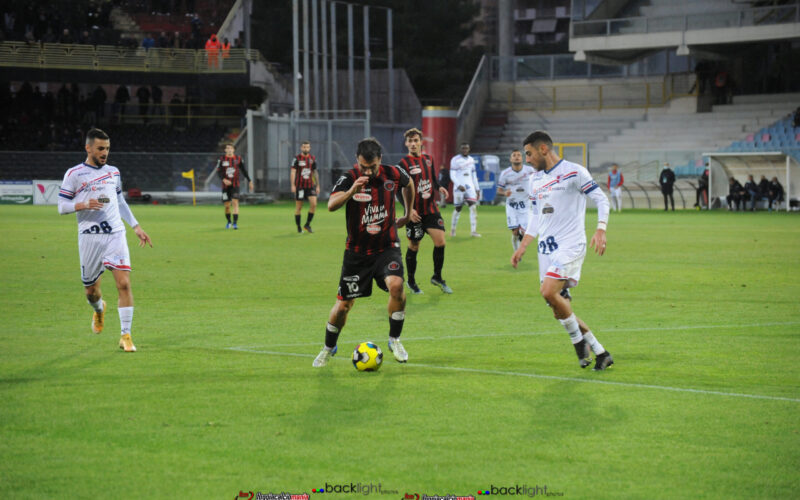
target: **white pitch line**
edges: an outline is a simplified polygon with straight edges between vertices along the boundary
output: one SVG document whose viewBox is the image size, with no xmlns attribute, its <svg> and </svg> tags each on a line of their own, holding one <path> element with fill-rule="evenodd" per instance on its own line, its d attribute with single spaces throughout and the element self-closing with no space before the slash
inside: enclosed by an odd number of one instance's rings
<svg viewBox="0 0 800 500">
<path fill-rule="evenodd" d="M 406 363 L 407 366 L 459 372 L 521 377 L 574 382 L 599 384 L 676 392 L 723 396 L 800 403 L 800 399 L 765 395 L 728 392 L 657 385 L 613 381 L 546 375 L 532 373 L 514 372 L 446 366 L 442 366 L 413 363 Z M 242 347 L 230 347 L 225 350 L 271 355 L 314 358 L 314 354 L 280 352 L 276 351 L 255 350 Z"/>
<path fill-rule="evenodd" d="M 800 325 L 800 321 L 792 322 L 775 322 L 748 324 L 706 325 L 687 325 L 671 327 L 648 327 L 611 329 L 599 330 L 602 333 L 637 332 L 658 331 L 656 332 L 683 330 L 712 329 L 727 328 L 749 328 L 773 326 L 783 326 Z M 430 336 L 424 337 L 416 337 L 405 335 L 403 338 L 404 342 L 409 341 L 422 341 L 452 339 L 462 339 L 496 337 L 514 337 L 547 335 L 564 334 L 563 330 L 559 331 L 527 332 L 477 334 L 467 335 L 455 335 L 434 337 Z M 319 345 L 319 341 L 315 342 L 272 344 L 263 347 L 267 348 L 284 347 L 298 347 Z M 258 348 L 263 346 L 249 346 L 247 347 Z"/>
</svg>

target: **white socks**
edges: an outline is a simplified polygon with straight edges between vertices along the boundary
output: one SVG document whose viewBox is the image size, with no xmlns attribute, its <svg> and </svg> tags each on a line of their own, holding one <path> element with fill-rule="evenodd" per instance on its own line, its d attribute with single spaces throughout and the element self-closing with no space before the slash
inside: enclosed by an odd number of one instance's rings
<svg viewBox="0 0 800 500">
<path fill-rule="evenodd" d="M 127 334 L 131 334 L 131 327 L 134 309 L 132 305 L 131 307 L 118 307 L 118 311 L 120 320 L 121 328 L 121 335 Z"/>
<path fill-rule="evenodd" d="M 456 210 L 454 210 L 452 216 L 451 226 L 451 230 L 455 230 L 456 227 L 460 216 L 460 211 Z"/>
<path fill-rule="evenodd" d="M 519 247 L 521 242 L 518 237 L 517 235 L 512 232 L 511 234 L 511 238 L 512 248 L 513 248 L 515 252 Z"/>
<path fill-rule="evenodd" d="M 601 354 L 606 351 L 603 346 L 597 340 L 591 331 L 589 331 L 583 335 L 584 340 L 589 344 L 593 352 L 597 355 Z"/>
<path fill-rule="evenodd" d="M 471 232 L 474 232 L 473 233 L 477 231 L 477 205 L 473 204 L 473 205 L 469 206 Z"/>
<path fill-rule="evenodd" d="M 101 298 L 97 300 L 99 301 L 95 302 L 88 301 L 88 297 L 87 300 L 96 313 L 103 313 L 103 302 L 102 298 Z"/>
<path fill-rule="evenodd" d="M 565 329 L 569 335 L 573 344 L 577 344 L 583 339 L 583 335 L 581 334 L 578 322 L 576 317 L 573 312 L 568 318 L 559 321 Z"/>
</svg>

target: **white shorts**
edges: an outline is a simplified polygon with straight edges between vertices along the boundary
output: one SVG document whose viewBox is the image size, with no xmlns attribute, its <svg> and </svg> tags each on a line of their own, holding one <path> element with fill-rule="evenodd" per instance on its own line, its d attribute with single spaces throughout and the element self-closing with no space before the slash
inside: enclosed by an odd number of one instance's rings
<svg viewBox="0 0 800 500">
<path fill-rule="evenodd" d="M 506 200 L 506 209 L 507 225 L 509 229 L 513 229 L 520 228 L 524 231 L 528 224 L 531 214 L 531 209 L 530 201 L 524 200 L 516 201 Z"/>
<path fill-rule="evenodd" d="M 560 248 L 549 254 L 542 253 L 542 247 L 539 247 L 539 253 L 538 257 L 540 277 L 540 284 L 546 277 L 554 279 L 567 281 L 567 287 L 574 287 L 578 284 L 586 251 L 586 243 L 575 247 L 563 249 Z"/>
<path fill-rule="evenodd" d="M 81 270 L 81 276 L 84 286 L 90 286 L 98 280 L 106 268 L 130 271 L 131 267 L 125 230 L 106 234 L 80 234 L 78 239 Z"/>
<path fill-rule="evenodd" d="M 465 201 L 470 202 L 477 202 L 477 195 L 474 186 L 470 185 L 465 185 L 466 191 L 461 191 L 456 187 L 453 188 L 453 196 L 454 206 L 459 206 L 463 205 Z"/>
<path fill-rule="evenodd" d="M 615 187 L 610 189 L 610 193 L 612 197 L 619 198 L 621 198 L 622 191 L 621 187 Z"/>
</svg>

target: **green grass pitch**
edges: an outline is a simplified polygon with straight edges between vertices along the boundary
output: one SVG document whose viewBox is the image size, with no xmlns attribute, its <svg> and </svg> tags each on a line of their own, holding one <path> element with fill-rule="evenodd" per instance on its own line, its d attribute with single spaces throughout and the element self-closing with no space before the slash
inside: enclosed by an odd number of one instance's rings
<svg viewBox="0 0 800 500">
<path fill-rule="evenodd" d="M 509 266 L 511 247 L 502 207 L 479 207 L 479 239 L 469 237 L 466 211 L 456 238 L 448 238 L 444 276 L 456 293 L 448 297 L 430 285 L 432 241 L 423 240 L 417 276 L 425 295 L 409 296 L 403 337 L 411 358 L 406 366 L 396 363 L 386 347 L 388 325 L 384 292 L 358 300 L 341 335 L 339 355 L 323 370 L 310 364 L 322 345 L 326 319 L 334 302 L 345 236 L 344 213 L 318 210 L 313 234 L 296 234 L 291 205 L 243 206 L 239 231 L 225 230 L 222 206 L 133 206 L 133 210 L 156 246 L 141 250 L 129 229 L 135 311 L 132 334 L 139 352 L 127 355 L 118 349 L 117 293 L 109 272 L 104 275 L 103 292 L 109 306 L 105 332 L 93 335 L 80 277 L 74 216 L 59 216 L 55 207 L 0 207 L 0 498 L 235 498 L 240 492 L 309 493 L 312 498 L 402 498 L 406 493 L 475 495 L 492 487 L 537 486 L 564 498 L 796 498 L 800 489 L 800 222 L 796 214 L 632 211 L 611 215 L 606 256 L 588 255 L 572 305 L 616 359 L 615 365 L 601 373 L 580 369 L 568 337 L 539 296 L 536 257 L 532 247 L 517 271 Z M 385 364 L 378 373 L 356 373 L 349 358 L 355 344 L 375 340 L 385 351 Z M 311 493 L 327 484 L 380 484 L 383 494 Z M 596 213 L 588 212 L 587 227 L 595 226 Z M 442 213 L 449 230 L 450 206 Z"/>
</svg>

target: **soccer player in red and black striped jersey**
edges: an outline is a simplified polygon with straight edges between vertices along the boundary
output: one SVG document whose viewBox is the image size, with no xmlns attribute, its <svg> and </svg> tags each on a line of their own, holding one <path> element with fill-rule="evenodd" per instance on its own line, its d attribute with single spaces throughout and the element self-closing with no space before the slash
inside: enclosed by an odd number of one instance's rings
<svg viewBox="0 0 800 500">
<path fill-rule="evenodd" d="M 404 132 L 405 144 L 409 154 L 400 160 L 398 165 L 406 171 L 414 182 L 416 195 L 414 208 L 411 213 L 410 221 L 406 226 L 406 233 L 408 244 L 405 259 L 408 277 L 406 284 L 415 295 L 423 293 L 415 281 L 419 244 L 426 232 L 434 242 L 433 257 L 434 272 L 430 283 L 440 287 L 444 293 L 452 293 L 452 289 L 446 284 L 441 274 L 444 261 L 445 241 L 445 228 L 436 201 L 438 193 L 446 200 L 448 193 L 446 188 L 439 185 L 433 158 L 429 155 L 422 152 L 422 132 L 415 127 Z"/>
<path fill-rule="evenodd" d="M 409 356 L 399 339 L 404 322 L 406 298 L 403 286 L 403 265 L 397 228 L 408 223 L 415 198 L 414 185 L 409 176 L 401 168 L 381 164 L 382 147 L 375 138 L 367 138 L 358 143 L 357 150 L 357 165 L 337 179 L 328 202 L 328 211 L 335 211 L 346 205 L 347 239 L 336 302 L 331 312 L 326 327 L 325 346 L 313 362 L 314 367 L 323 367 L 336 352 L 337 340 L 356 298 L 371 296 L 373 279 L 380 288 L 389 293 L 388 309 L 389 315 L 389 348 L 398 362 L 406 362 Z M 395 197 L 398 192 L 402 193 L 405 208 L 403 217 L 395 218 Z"/>
<path fill-rule="evenodd" d="M 225 144 L 225 155 L 218 159 L 216 167 L 216 171 L 222 182 L 222 199 L 225 210 L 225 215 L 227 220 L 226 229 L 231 228 L 231 202 L 233 205 L 233 228 L 238 229 L 240 185 L 239 174 L 243 175 L 249 181 L 249 189 L 253 191 L 253 183 L 248 174 L 243 160 L 241 156 L 235 154 L 235 150 L 233 144 Z"/>
<path fill-rule="evenodd" d="M 315 157 L 310 154 L 311 146 L 310 141 L 303 141 L 301 144 L 301 150 L 300 154 L 296 155 L 291 168 L 291 189 L 295 196 L 296 203 L 295 214 L 295 220 L 298 233 L 303 232 L 300 225 L 303 200 L 307 199 L 310 205 L 304 229 L 310 233 L 313 232 L 310 225 L 315 213 L 317 202 L 317 197 L 320 192 L 320 187 L 318 181 L 318 174 Z"/>
</svg>

